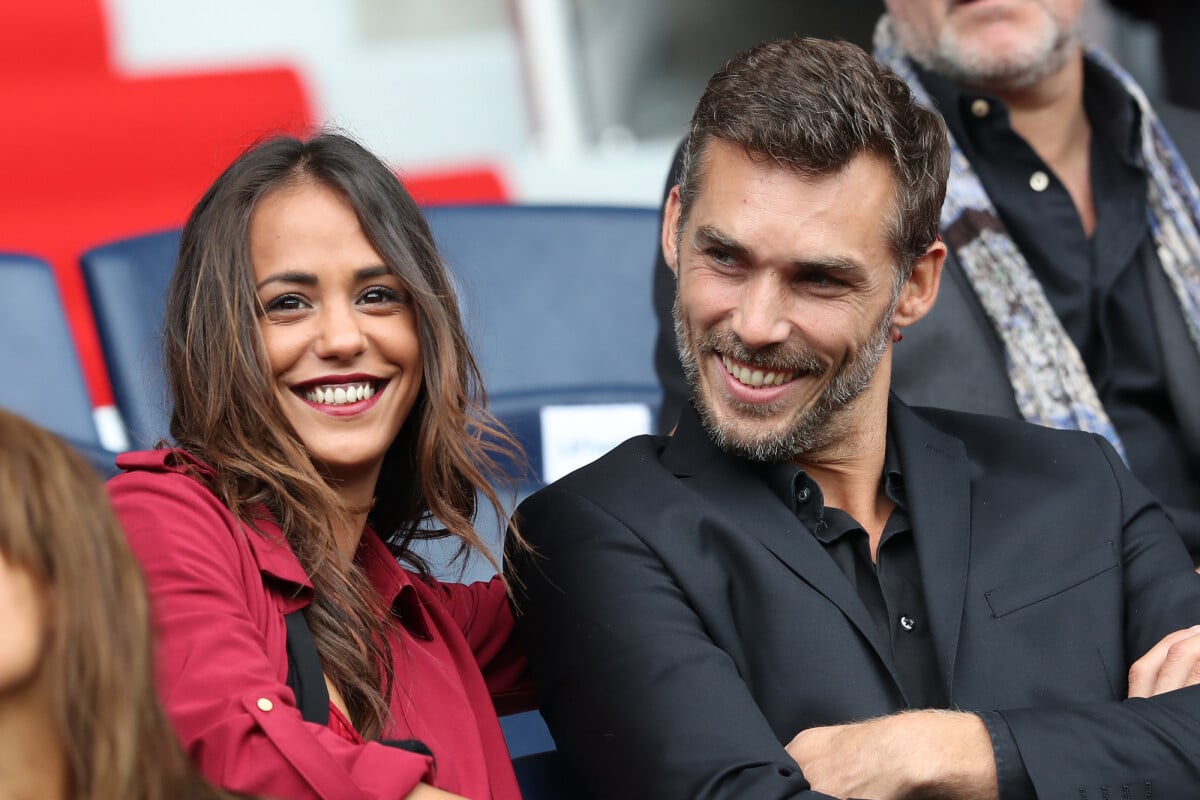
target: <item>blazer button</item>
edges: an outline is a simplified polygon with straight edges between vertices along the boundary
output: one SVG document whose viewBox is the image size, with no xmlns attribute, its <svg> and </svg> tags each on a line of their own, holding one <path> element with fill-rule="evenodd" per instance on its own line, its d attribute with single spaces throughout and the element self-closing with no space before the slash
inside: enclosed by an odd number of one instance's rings
<svg viewBox="0 0 1200 800">
<path fill-rule="evenodd" d="M 256 704 L 259 709 L 264 712 L 270 712 L 273 708 L 273 702 L 269 699 L 264 697 L 257 700 Z"/>
</svg>

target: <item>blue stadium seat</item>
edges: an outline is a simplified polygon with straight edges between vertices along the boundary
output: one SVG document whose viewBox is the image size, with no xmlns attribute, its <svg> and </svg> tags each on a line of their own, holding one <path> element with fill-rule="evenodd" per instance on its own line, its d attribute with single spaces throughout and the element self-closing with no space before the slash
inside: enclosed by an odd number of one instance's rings
<svg viewBox="0 0 1200 800">
<path fill-rule="evenodd" d="M 91 401 L 52 270 L 46 262 L 28 256 L 0 254 L 0 370 L 0 405 L 83 447 L 99 449 L 100 443 L 93 418 Z"/>
<path fill-rule="evenodd" d="M 570 770 L 561 754 L 557 751 L 550 751 L 513 759 L 513 766 L 524 800 L 583 800 L 590 796 L 579 784 L 578 780 Z"/>
<path fill-rule="evenodd" d="M 152 447 L 160 439 L 168 438 L 170 401 L 161 367 L 161 334 L 166 290 L 176 261 L 180 236 L 178 230 L 120 240 L 86 252 L 80 260 L 113 388 L 116 404 L 125 422 L 133 447 L 140 449 Z"/>
<path fill-rule="evenodd" d="M 577 800 L 587 796 L 580 789 L 575 778 L 558 752 L 541 716 L 536 710 L 502 717 L 500 721 L 513 763 L 518 782 L 525 800 Z"/>
<path fill-rule="evenodd" d="M 576 430 L 603 430 L 607 419 L 601 407 L 616 404 L 644 404 L 655 414 L 661 395 L 652 363 L 656 323 L 650 299 L 648 270 L 659 235 L 659 213 L 653 209 L 516 205 L 441 207 L 426 211 L 435 239 L 457 283 L 465 322 L 495 413 L 511 427 L 525 447 L 534 472 L 532 484 L 558 474 L 547 474 L 543 455 L 554 450 L 542 431 L 548 422 L 542 409 L 560 406 L 587 406 L 600 416 L 579 416 Z"/>
<path fill-rule="evenodd" d="M 657 387 L 653 365 L 653 346 L 657 329 L 649 291 L 651 263 L 659 234 L 658 210 L 599 207 L 512 206 L 439 207 L 426 210 L 438 246 L 459 286 L 465 320 L 488 390 L 493 395 L 588 386 Z"/>
</svg>

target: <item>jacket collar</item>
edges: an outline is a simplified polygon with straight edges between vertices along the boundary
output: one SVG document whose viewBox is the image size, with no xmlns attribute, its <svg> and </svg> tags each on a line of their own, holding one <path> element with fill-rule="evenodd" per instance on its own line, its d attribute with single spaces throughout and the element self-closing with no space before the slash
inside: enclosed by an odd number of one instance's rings
<svg viewBox="0 0 1200 800">
<path fill-rule="evenodd" d="M 889 434 L 893 436 L 905 482 L 908 511 L 912 523 L 939 669 L 950 697 L 964 602 L 970 531 L 970 477 L 963 442 L 937 430 L 893 395 L 888 402 Z M 661 457 L 663 465 L 714 506 L 730 527 L 747 531 L 796 575 L 837 606 L 873 648 L 899 688 L 888 642 L 882 637 L 854 589 L 817 540 L 766 483 L 755 464 L 720 451 L 705 432 L 694 409 L 685 408 L 676 431 L 665 446 Z"/>
</svg>

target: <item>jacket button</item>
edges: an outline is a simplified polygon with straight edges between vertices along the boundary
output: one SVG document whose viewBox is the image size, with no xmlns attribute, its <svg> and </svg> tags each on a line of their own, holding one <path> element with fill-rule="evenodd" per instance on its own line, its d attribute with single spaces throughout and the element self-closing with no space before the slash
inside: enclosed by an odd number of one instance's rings
<svg viewBox="0 0 1200 800">
<path fill-rule="evenodd" d="M 273 708 L 273 702 L 269 699 L 264 697 L 257 700 L 256 704 L 259 709 L 264 712 L 270 712 Z"/>
</svg>

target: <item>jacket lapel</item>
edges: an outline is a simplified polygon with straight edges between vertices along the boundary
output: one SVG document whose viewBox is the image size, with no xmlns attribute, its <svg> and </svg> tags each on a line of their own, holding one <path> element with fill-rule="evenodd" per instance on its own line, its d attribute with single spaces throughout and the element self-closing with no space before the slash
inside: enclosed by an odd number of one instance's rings
<svg viewBox="0 0 1200 800">
<path fill-rule="evenodd" d="M 1185 444 L 1191 454 L 1200 454 L 1200 417 L 1195 400 L 1195 392 L 1200 383 L 1200 359 L 1188 332 L 1178 299 L 1175 295 L 1166 276 L 1154 258 L 1153 250 L 1149 250 L 1143 259 L 1143 267 L 1159 341 L 1162 348 L 1167 388 L 1178 419 Z"/>
<path fill-rule="evenodd" d="M 890 646 L 882 640 L 865 607 L 844 574 L 793 512 L 783 504 L 749 462 L 726 454 L 714 445 L 703 430 L 694 410 L 686 406 L 676 431 L 663 450 L 662 462 L 707 504 L 710 515 L 723 519 L 729 528 L 743 530 L 756 539 L 792 572 L 837 607 L 871 645 L 899 692 L 900 684 L 890 656 Z"/>
<path fill-rule="evenodd" d="M 963 613 L 970 547 L 971 521 L 969 464 L 962 441 L 938 431 L 919 417 L 893 395 L 889 404 L 889 426 L 900 453 L 906 494 L 936 655 L 947 697 L 953 700 L 953 678 Z"/>
</svg>

